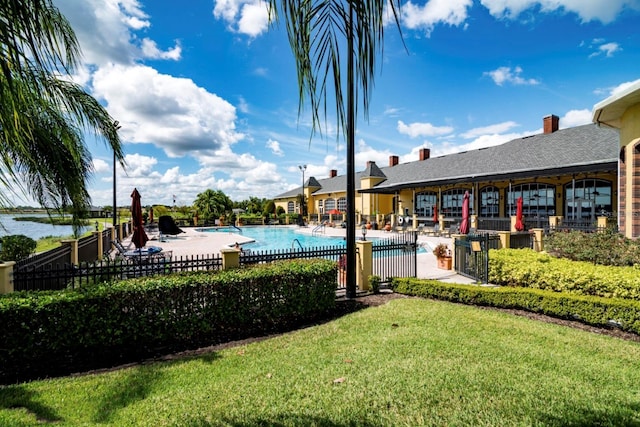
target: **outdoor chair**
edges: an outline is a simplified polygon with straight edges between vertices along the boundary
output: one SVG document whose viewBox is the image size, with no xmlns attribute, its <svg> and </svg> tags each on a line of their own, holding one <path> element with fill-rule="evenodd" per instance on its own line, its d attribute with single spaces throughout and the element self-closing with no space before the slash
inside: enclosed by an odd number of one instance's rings
<svg viewBox="0 0 640 427">
<path fill-rule="evenodd" d="M 163 239 L 165 235 L 170 235 L 175 236 L 181 233 L 185 232 L 179 228 L 171 216 L 165 215 L 167 216 L 162 216 L 158 218 L 158 227 L 160 235 L 160 241 L 164 241 Z"/>
</svg>

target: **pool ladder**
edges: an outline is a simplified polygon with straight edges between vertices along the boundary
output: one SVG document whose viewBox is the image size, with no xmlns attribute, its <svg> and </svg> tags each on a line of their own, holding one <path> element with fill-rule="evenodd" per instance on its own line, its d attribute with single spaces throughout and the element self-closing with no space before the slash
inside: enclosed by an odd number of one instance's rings
<svg viewBox="0 0 640 427">
<path fill-rule="evenodd" d="M 294 249 L 295 243 L 297 243 L 301 250 L 304 250 L 304 248 L 301 244 L 299 240 L 296 238 L 292 241 L 291 248 L 292 249 Z"/>
<path fill-rule="evenodd" d="M 326 226 L 325 222 L 322 223 L 317 225 L 312 231 L 312 236 L 316 234 L 317 233 L 322 232 L 324 235 Z"/>
</svg>

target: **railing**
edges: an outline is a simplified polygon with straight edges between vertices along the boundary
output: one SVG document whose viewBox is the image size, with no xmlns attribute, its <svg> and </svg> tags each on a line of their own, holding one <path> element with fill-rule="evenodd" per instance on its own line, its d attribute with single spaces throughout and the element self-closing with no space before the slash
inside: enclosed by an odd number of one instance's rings
<svg viewBox="0 0 640 427">
<path fill-rule="evenodd" d="M 30 257 L 17 261 L 14 267 L 14 272 L 19 272 L 23 270 L 35 268 L 46 265 L 67 264 L 71 263 L 71 248 L 69 245 L 65 245 L 46 252 L 30 256 Z"/>
<path fill-rule="evenodd" d="M 401 234 L 393 235 L 388 238 L 381 239 L 373 242 L 372 246 L 373 258 L 373 274 L 379 276 L 383 282 L 388 282 L 390 277 L 416 277 L 417 273 L 417 232 L 406 232 Z"/>
<path fill-rule="evenodd" d="M 467 235 L 465 239 L 456 239 L 454 248 L 455 254 L 455 269 L 457 273 L 474 279 L 482 283 L 488 283 L 488 277 L 489 249 L 499 247 L 499 235 L 485 233 Z"/>
<path fill-rule="evenodd" d="M 504 231 L 509 231 L 511 226 L 511 219 L 502 217 L 478 217 L 477 222 L 477 226 L 478 230 Z"/>
<path fill-rule="evenodd" d="M 318 224 L 312 231 L 312 236 L 316 234 L 317 233 L 321 232 L 324 234 L 326 230 L 326 224 L 324 223 L 320 223 L 322 224 Z"/>
<path fill-rule="evenodd" d="M 70 246 L 65 246 L 58 249 L 66 258 L 51 258 L 55 261 L 41 266 L 23 264 L 13 271 L 14 291 L 33 290 L 57 290 L 81 287 L 90 284 L 137 277 L 159 275 L 185 271 L 216 270 L 222 269 L 222 259 L 221 255 L 183 257 L 175 258 L 165 253 L 148 256 L 126 258 L 89 263 L 84 262 L 77 266 L 70 263 Z M 374 242 L 372 246 L 373 258 L 373 274 L 379 275 L 385 281 L 390 277 L 416 277 L 417 232 L 408 232 Z M 334 260 L 339 264 L 338 277 L 338 288 L 346 286 L 344 264 L 346 257 L 346 246 L 322 247 L 256 252 L 240 252 L 239 261 L 241 266 L 284 260 L 304 258 L 322 258 Z"/>
<path fill-rule="evenodd" d="M 533 249 L 534 245 L 533 246 L 534 238 L 533 233 L 523 232 L 517 233 L 511 233 L 509 238 L 510 242 L 510 248 L 517 249 L 522 249 L 524 248 Z"/>
<path fill-rule="evenodd" d="M 222 257 L 213 255 L 211 256 L 196 256 L 175 258 L 162 256 L 144 257 L 139 258 L 135 257 L 88 263 L 84 262 L 77 266 L 69 263 L 54 263 L 39 267 L 29 267 L 14 271 L 14 291 L 33 290 L 58 290 L 81 287 L 90 284 L 136 277 L 149 276 L 187 271 L 212 270 L 220 270 L 222 266 Z"/>
</svg>

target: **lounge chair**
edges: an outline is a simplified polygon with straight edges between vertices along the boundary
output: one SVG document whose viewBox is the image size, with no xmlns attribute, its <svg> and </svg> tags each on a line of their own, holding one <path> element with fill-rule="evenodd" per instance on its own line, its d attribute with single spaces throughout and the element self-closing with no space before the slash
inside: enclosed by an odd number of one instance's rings
<svg viewBox="0 0 640 427">
<path fill-rule="evenodd" d="M 158 227 L 160 235 L 160 241 L 163 241 L 163 235 L 170 235 L 175 236 L 181 233 L 185 232 L 179 228 L 176 224 L 172 217 L 167 215 L 168 216 L 162 216 L 158 218 Z"/>
</svg>

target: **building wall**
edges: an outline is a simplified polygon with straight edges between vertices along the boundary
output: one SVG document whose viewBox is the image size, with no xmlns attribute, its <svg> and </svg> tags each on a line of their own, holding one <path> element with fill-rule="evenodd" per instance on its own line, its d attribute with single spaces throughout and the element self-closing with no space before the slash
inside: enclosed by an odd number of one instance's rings
<svg viewBox="0 0 640 427">
<path fill-rule="evenodd" d="M 620 141 L 621 147 L 624 151 L 624 163 L 621 161 L 619 182 L 620 200 L 621 209 L 624 209 L 621 213 L 619 220 L 619 226 L 620 230 L 626 237 L 633 238 L 640 237 L 640 104 L 635 104 L 624 112 L 620 120 Z"/>
</svg>

